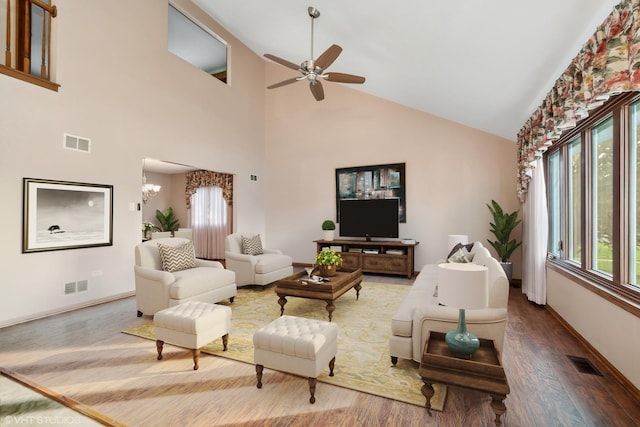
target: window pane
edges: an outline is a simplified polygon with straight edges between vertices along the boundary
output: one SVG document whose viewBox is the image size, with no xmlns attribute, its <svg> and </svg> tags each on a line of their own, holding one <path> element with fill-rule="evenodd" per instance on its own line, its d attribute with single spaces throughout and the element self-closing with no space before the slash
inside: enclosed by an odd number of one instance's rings
<svg viewBox="0 0 640 427">
<path fill-rule="evenodd" d="M 43 36 L 48 34 L 48 22 L 43 20 L 45 13 L 43 9 L 33 4 L 31 6 L 31 25 L 30 68 L 30 74 L 47 79 L 47 75 L 41 76 L 41 68 L 43 64 L 43 54 L 44 56 L 44 63 L 46 66 L 48 59 L 48 41 Z M 45 0 L 44 3 L 48 3 L 48 0 Z"/>
<path fill-rule="evenodd" d="M 168 50 L 188 62 L 211 75 L 226 83 L 227 81 L 227 48 L 226 43 L 211 31 L 202 27 L 183 14 L 171 5 L 169 5 L 168 24 Z"/>
<path fill-rule="evenodd" d="M 636 285 L 640 284 L 640 258 L 639 254 L 640 250 L 640 237 L 637 232 L 640 230 L 640 216 L 638 214 L 640 195 L 640 175 L 638 172 L 640 169 L 640 160 L 638 153 L 640 146 L 639 125 L 640 127 L 640 103 L 634 103 L 631 108 L 630 141 L 630 177 L 629 181 L 630 193 L 630 210 L 629 214 L 630 246 L 630 260 L 629 264 L 630 268 L 629 277 L 630 283 Z"/>
<path fill-rule="evenodd" d="M 567 175 L 568 213 L 568 227 L 567 258 L 576 262 L 581 263 L 582 252 L 581 241 L 581 172 L 581 139 L 578 137 L 569 144 L 568 148 L 569 172 Z"/>
<path fill-rule="evenodd" d="M 549 211 L 548 215 L 549 219 L 549 227 L 548 252 L 558 257 L 560 256 L 560 182 L 559 178 L 560 174 L 560 161 L 559 150 L 548 156 L 548 175 Z"/>
<path fill-rule="evenodd" d="M 613 119 L 609 118 L 592 130 L 592 183 L 592 215 L 593 219 L 592 226 L 592 268 L 601 272 L 612 274 L 613 270 L 613 253 L 612 249 L 613 237 Z"/>
</svg>

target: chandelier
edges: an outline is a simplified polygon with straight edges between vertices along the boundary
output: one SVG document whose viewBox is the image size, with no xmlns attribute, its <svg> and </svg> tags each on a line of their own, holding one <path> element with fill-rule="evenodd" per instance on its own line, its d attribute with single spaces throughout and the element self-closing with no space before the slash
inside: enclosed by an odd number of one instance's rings
<svg viewBox="0 0 640 427">
<path fill-rule="evenodd" d="M 145 158 L 143 165 L 142 189 L 142 199 L 144 203 L 151 199 L 160 193 L 161 186 L 159 185 L 152 184 L 147 182 L 146 174 L 145 172 L 146 160 Z"/>
</svg>

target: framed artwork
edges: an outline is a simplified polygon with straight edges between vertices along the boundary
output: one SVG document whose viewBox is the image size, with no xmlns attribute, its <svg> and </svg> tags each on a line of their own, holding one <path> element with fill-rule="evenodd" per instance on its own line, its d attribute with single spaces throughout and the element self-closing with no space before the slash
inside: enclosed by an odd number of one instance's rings
<svg viewBox="0 0 640 427">
<path fill-rule="evenodd" d="M 374 199 L 399 198 L 399 222 L 406 223 L 405 174 L 405 163 L 397 163 L 395 164 L 390 164 L 341 168 L 336 168 L 336 213 L 338 221 L 339 219 L 339 201 L 343 199 Z"/>
<path fill-rule="evenodd" d="M 113 242 L 113 186 L 39 179 L 23 178 L 23 253 L 80 248 L 103 246 L 111 246 Z"/>
</svg>

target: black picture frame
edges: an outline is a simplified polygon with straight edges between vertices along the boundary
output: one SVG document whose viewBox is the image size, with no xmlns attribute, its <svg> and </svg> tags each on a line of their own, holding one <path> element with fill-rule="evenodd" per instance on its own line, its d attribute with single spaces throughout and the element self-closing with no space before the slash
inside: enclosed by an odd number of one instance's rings
<svg viewBox="0 0 640 427">
<path fill-rule="evenodd" d="M 393 164 L 387 164 L 349 167 L 345 168 L 336 168 L 336 222 L 339 222 L 340 215 L 339 210 L 340 200 L 347 199 L 380 199 L 395 198 L 399 199 L 399 222 L 406 223 L 406 194 L 405 171 L 405 163 L 395 163 Z"/>
<path fill-rule="evenodd" d="M 22 252 L 26 253 L 113 245 L 113 186 L 75 182 L 28 178 L 23 178 L 23 239 Z"/>
</svg>

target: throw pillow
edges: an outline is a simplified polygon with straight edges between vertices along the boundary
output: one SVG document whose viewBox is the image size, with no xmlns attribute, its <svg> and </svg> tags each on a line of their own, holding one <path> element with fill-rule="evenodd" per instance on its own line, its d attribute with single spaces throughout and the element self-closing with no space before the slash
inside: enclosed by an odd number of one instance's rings
<svg viewBox="0 0 640 427">
<path fill-rule="evenodd" d="M 192 241 L 191 241 L 179 246 L 171 246 L 158 243 L 158 247 L 163 271 L 172 272 L 196 267 L 195 260 L 195 252 Z"/>
<path fill-rule="evenodd" d="M 465 255 L 464 250 L 464 248 L 460 248 L 462 249 L 459 249 L 448 258 L 447 261 L 453 263 L 466 263 L 470 262 Z"/>
<path fill-rule="evenodd" d="M 263 254 L 262 242 L 259 233 L 258 235 L 248 238 L 241 236 L 242 248 L 242 253 L 250 255 L 258 255 Z"/>
<path fill-rule="evenodd" d="M 460 249 L 464 248 L 468 254 L 472 249 L 473 247 L 473 243 L 466 244 L 466 245 L 461 243 L 457 243 L 451 250 L 449 254 L 447 255 L 446 259 L 448 259 L 455 253 Z M 471 259 L 470 258 L 469 263 L 473 257 L 470 253 Z"/>
</svg>

